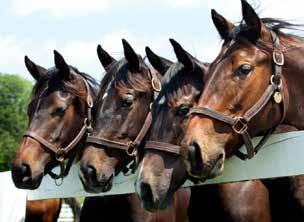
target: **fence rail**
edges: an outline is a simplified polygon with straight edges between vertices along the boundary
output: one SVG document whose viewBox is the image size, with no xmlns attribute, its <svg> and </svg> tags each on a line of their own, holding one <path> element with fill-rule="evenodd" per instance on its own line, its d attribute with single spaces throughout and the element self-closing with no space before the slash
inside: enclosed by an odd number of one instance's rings
<svg viewBox="0 0 304 222">
<path fill-rule="evenodd" d="M 304 151 L 303 147 L 304 141 L 304 131 L 298 131 L 300 132 L 295 132 L 273 135 L 271 137 L 261 151 L 251 160 L 243 161 L 236 157 L 232 157 L 225 162 L 225 169 L 223 175 L 211 180 L 208 180 L 205 184 L 210 184 L 241 181 L 255 179 L 274 178 L 288 176 L 294 176 L 304 174 Z M 55 185 L 53 180 L 49 176 L 45 176 L 39 189 L 31 191 L 28 191 L 28 199 L 32 200 L 39 199 L 62 197 L 62 198 L 82 196 L 93 196 L 93 195 L 85 192 L 78 176 L 79 165 L 74 165 L 71 170 L 69 176 L 65 178 L 63 184 L 59 187 Z M 110 192 L 98 194 L 101 195 L 114 195 L 134 192 L 134 182 L 136 178 L 136 174 L 128 177 L 121 175 L 114 178 L 114 186 Z M 193 186 L 191 182 L 187 181 L 183 186 Z M 256 145 L 260 138 L 254 138 L 253 141 Z M 241 148 L 244 152 L 244 147 Z"/>
<path fill-rule="evenodd" d="M 63 203 L 61 209 L 59 217 L 57 221 L 58 222 L 73 222 L 74 220 L 74 215 L 73 217 L 72 209 L 67 204 Z"/>
</svg>

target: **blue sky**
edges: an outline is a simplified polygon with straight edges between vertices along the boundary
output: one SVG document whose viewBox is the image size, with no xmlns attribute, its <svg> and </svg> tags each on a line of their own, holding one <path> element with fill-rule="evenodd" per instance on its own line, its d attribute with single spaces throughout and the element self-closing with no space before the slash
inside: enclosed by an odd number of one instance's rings
<svg viewBox="0 0 304 222">
<path fill-rule="evenodd" d="M 160 0 L 148 1 L 136 0 L 130 1 L 108 0 L 0 0 L 0 72 L 15 73 L 30 79 L 23 62 L 24 55 L 28 55 L 32 60 L 41 65 L 47 67 L 53 66 L 53 49 L 56 49 L 63 54 L 69 64 L 73 65 L 99 79 L 103 71 L 97 58 L 96 51 L 97 44 L 100 44 L 114 56 L 118 58 L 122 56 L 121 38 L 126 38 L 136 51 L 143 54 L 145 45 L 149 45 L 155 52 L 168 58 L 176 60 L 168 40 L 169 38 L 173 38 L 180 42 L 188 51 L 203 61 L 211 61 L 217 53 L 220 46 L 220 40 L 210 18 L 210 9 L 214 8 L 228 19 L 235 22 L 241 19 L 240 0 Z M 258 5 L 262 17 L 276 17 L 296 20 L 303 23 L 303 5 L 302 0 L 290 0 L 277 4 L 277 0 L 264 0 L 259 2 L 256 0 L 253 4 Z"/>
</svg>

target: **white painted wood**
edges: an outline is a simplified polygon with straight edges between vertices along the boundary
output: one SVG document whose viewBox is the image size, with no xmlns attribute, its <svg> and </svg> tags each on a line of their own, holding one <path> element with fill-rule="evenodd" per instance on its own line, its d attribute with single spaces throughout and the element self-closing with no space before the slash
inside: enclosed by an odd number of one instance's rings
<svg viewBox="0 0 304 222">
<path fill-rule="evenodd" d="M 16 188 L 11 178 L 11 173 L 9 172 L 2 172 L 0 175 L 0 222 L 22 222 L 25 220 L 26 206 L 26 194 L 27 196 L 26 190 L 21 190 Z"/>
<path fill-rule="evenodd" d="M 58 222 L 74 222 L 74 216 L 71 208 L 67 204 L 63 203 L 61 209 L 59 217 L 57 221 Z"/>
<path fill-rule="evenodd" d="M 304 174 L 304 131 L 298 131 L 300 132 L 295 132 L 273 135 L 261 151 L 251 160 L 243 161 L 236 157 L 232 157 L 226 161 L 223 175 L 211 180 L 206 181 L 204 184 L 210 184 L 241 181 L 253 179 L 272 178 L 288 176 L 292 176 Z M 94 196 L 85 192 L 78 177 L 78 173 L 79 165 L 74 165 L 71 170 L 70 175 L 66 178 L 61 186 L 57 187 L 49 176 L 45 176 L 39 189 L 32 191 L 28 191 L 28 199 L 32 200 L 59 197 L 61 197 Z M 114 180 L 114 185 L 111 191 L 106 193 L 101 193 L 98 195 L 111 195 L 129 193 L 134 192 L 134 183 L 137 175 L 132 175 L 128 177 L 119 174 Z M 191 182 L 187 181 L 183 186 L 192 186 Z M 255 138 L 254 141 L 256 144 L 259 138 Z M 243 152 L 245 149 L 243 146 L 242 148 Z"/>
</svg>

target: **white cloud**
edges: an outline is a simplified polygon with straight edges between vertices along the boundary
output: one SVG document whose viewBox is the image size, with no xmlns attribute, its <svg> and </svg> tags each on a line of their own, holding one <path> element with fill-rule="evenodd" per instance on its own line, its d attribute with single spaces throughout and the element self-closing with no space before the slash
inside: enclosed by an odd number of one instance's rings
<svg viewBox="0 0 304 222">
<path fill-rule="evenodd" d="M 25 0 L 11 0 L 10 11 L 16 15 L 26 16 L 36 12 L 40 12 L 47 13 L 54 16 L 60 16 L 73 15 L 71 16 L 87 15 L 91 13 L 102 12 L 106 10 L 109 6 L 111 0 L 85 0 L 87 1 L 81 0 Z"/>
<path fill-rule="evenodd" d="M 1 58 L 0 62 L 1 72 L 8 73 L 12 73 L 11 70 L 14 70 L 14 73 L 18 74 L 23 73 L 25 73 L 22 64 L 24 64 L 23 60 L 24 56 L 25 48 L 31 43 L 28 41 L 22 41 L 18 40 L 16 36 L 12 35 L 7 35 L 5 36 L 0 36 L 0 58 Z M 31 77 L 28 75 L 23 76 L 29 79 Z"/>
<path fill-rule="evenodd" d="M 62 17 L 71 16 L 75 17 L 87 15 L 91 15 L 93 13 L 105 13 L 110 10 L 114 8 L 121 8 L 123 9 L 129 7 L 138 8 L 142 6 L 161 7 L 165 6 L 169 8 L 184 7 L 191 7 L 199 5 L 204 5 L 203 1 L 195 0 L 159 0 L 149 1 L 133 0 L 129 1 L 111 0 L 49 0 L 11 0 L 9 10 L 12 14 L 22 16 L 27 16 L 37 12 L 46 13 L 53 16 L 58 17 Z"/>
<path fill-rule="evenodd" d="M 303 10 L 304 4 L 303 0 L 291 0 L 284 2 L 278 4 L 278 0 L 247 0 L 254 8 L 257 8 L 257 12 L 263 17 L 270 17 L 286 19 L 303 19 Z M 209 9 L 215 9 L 226 18 L 235 21 L 239 21 L 241 18 L 241 0 L 231 0 L 227 1 L 217 0 L 205 0 L 205 7 Z"/>
<path fill-rule="evenodd" d="M 144 35 L 140 36 L 130 32 L 123 30 L 118 32 L 109 33 L 98 39 L 90 41 L 70 41 L 65 45 L 60 48 L 60 50 L 69 63 L 78 67 L 82 71 L 86 71 L 91 74 L 96 78 L 100 79 L 103 70 L 98 59 L 96 51 L 97 45 L 100 44 L 112 56 L 117 59 L 123 57 L 123 48 L 121 40 L 122 38 L 126 39 L 137 53 L 144 55 L 144 50 L 145 46 L 149 45 L 158 53 L 162 55 L 166 54 L 166 53 L 170 47 L 167 36 L 153 36 L 153 38 Z"/>
<path fill-rule="evenodd" d="M 152 35 L 146 34 L 139 35 L 135 32 L 131 32 L 127 30 L 115 31 L 93 39 L 88 40 L 74 39 L 64 42 L 59 40 L 47 39 L 38 44 L 28 39 L 22 39 L 22 36 L 8 35 L 0 36 L 0 57 L 5 59 L 0 60 L 1 72 L 9 72 L 13 71 L 29 77 L 25 68 L 23 58 L 25 53 L 36 62 L 46 67 L 50 67 L 54 65 L 53 60 L 53 49 L 56 49 L 63 54 L 69 64 L 74 65 L 82 71 L 87 72 L 99 79 L 103 71 L 96 55 L 96 46 L 100 44 L 117 59 L 123 56 L 121 38 L 126 38 L 138 53 L 144 55 L 144 46 L 149 45 L 156 53 L 175 61 L 175 56 L 171 47 L 168 41 L 169 36 L 165 34 Z M 36 12 L 43 12 L 58 16 L 60 15 L 83 13 L 95 12 L 107 10 L 117 4 L 118 0 L 90 0 L 86 1 L 78 0 L 12 0 L 12 10 L 19 15 L 29 15 Z M 224 4 L 222 0 L 207 0 L 203 1 L 193 0 L 157 0 L 152 3 L 147 3 L 146 1 L 134 0 L 135 1 L 120 3 L 125 5 L 129 4 L 136 5 L 135 3 L 141 4 L 165 5 L 173 10 L 176 7 L 196 7 L 199 5 L 203 13 L 210 13 L 210 9 L 214 8 L 220 13 L 228 19 L 234 21 L 239 21 L 241 17 L 241 8 L 239 0 L 234 0 Z M 211 19 L 206 22 L 210 25 L 206 30 L 207 41 L 203 36 L 186 36 L 182 39 L 178 38 L 180 33 L 176 33 L 175 37 L 189 52 L 203 61 L 211 61 L 217 54 L 220 47 L 220 42 L 217 36 L 214 27 L 211 31 L 212 23 Z M 289 0 L 288 4 L 274 4 L 276 0 L 263 0 L 260 5 L 261 17 L 277 17 L 287 19 L 296 19 L 303 18 L 302 13 L 302 0 Z M 198 23 L 192 25 L 200 25 L 200 21 L 195 21 Z"/>
<path fill-rule="evenodd" d="M 135 9 L 143 6 L 150 7 L 166 7 L 170 10 L 180 7 L 200 7 L 204 14 L 212 8 L 214 8 L 224 15 L 231 18 L 231 20 L 239 20 L 241 15 L 240 0 L 231 0 L 227 1 L 219 0 L 158 0 L 151 1 L 133 0 L 126 1 L 114 0 L 33 0 L 11 0 L 10 2 L 9 11 L 15 15 L 26 16 L 36 13 L 46 13 L 52 16 L 61 17 L 72 16 L 76 17 L 90 15 L 93 13 L 107 13 L 115 8 L 126 9 L 130 7 Z M 288 18 L 303 18 L 303 9 L 304 4 L 302 0 L 289 0 L 288 2 L 277 4 L 277 0 L 248 0 L 252 5 L 257 6 L 262 11 L 262 15 L 265 15 L 273 17 Z"/>
<path fill-rule="evenodd" d="M 53 51 L 55 49 L 61 53 L 69 64 L 76 66 L 81 71 L 86 72 L 94 76 L 95 78 L 100 79 L 103 72 L 102 67 L 98 59 L 96 49 L 98 44 L 101 44 L 103 48 L 111 54 L 116 59 L 123 57 L 123 49 L 121 39 L 125 38 L 138 54 L 144 55 L 144 49 L 146 45 L 151 46 L 155 51 L 161 55 L 167 55 L 174 58 L 174 57 L 171 53 L 172 51 L 169 44 L 167 36 L 153 36 L 153 38 L 144 35 L 140 36 L 124 30 L 113 32 L 114 33 L 109 33 L 99 38 L 89 41 L 71 40 L 66 43 L 47 40 L 38 44 L 30 40 L 22 40 L 13 35 L 3 36 L 0 35 L 0 57 L 4 59 L 0 59 L 1 72 L 6 72 L 11 73 L 13 69 L 14 72 L 26 78 L 31 78 L 24 65 L 24 55 L 27 54 L 34 62 L 47 68 L 54 66 Z"/>
<path fill-rule="evenodd" d="M 161 4 L 163 2 L 165 5 L 173 7 L 191 7 L 200 5 L 204 5 L 203 1 L 197 0 L 166 0 L 162 1 L 159 1 L 158 4 Z"/>
</svg>

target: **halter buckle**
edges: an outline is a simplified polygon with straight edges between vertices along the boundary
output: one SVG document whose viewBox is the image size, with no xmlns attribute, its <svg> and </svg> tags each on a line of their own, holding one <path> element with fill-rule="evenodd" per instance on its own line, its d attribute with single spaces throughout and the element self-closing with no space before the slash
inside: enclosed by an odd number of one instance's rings
<svg viewBox="0 0 304 222">
<path fill-rule="evenodd" d="M 84 124 L 86 128 L 88 131 L 88 133 L 91 133 L 92 129 L 93 130 L 91 121 L 87 118 L 84 119 Z"/>
<path fill-rule="evenodd" d="M 160 92 L 162 87 L 160 82 L 159 79 L 153 76 L 152 81 L 151 79 L 151 84 L 154 91 L 159 92 Z"/>
<path fill-rule="evenodd" d="M 55 157 L 58 162 L 60 162 L 60 163 L 64 161 L 64 159 L 65 149 L 61 147 L 57 150 Z"/>
<path fill-rule="evenodd" d="M 282 52 L 280 51 L 278 51 L 274 50 L 273 53 L 273 60 L 275 64 L 279 66 L 283 66 L 285 61 L 284 60 L 284 56 Z"/>
<path fill-rule="evenodd" d="M 136 148 L 136 144 L 132 141 L 130 141 L 127 143 L 127 147 L 126 152 L 128 155 L 134 157 L 132 156 L 136 156 L 136 152 L 137 152 Z"/>
<path fill-rule="evenodd" d="M 248 128 L 247 121 L 241 118 L 237 118 L 232 126 L 232 129 L 238 134 L 242 134 L 246 131 L 247 131 Z"/>
</svg>

